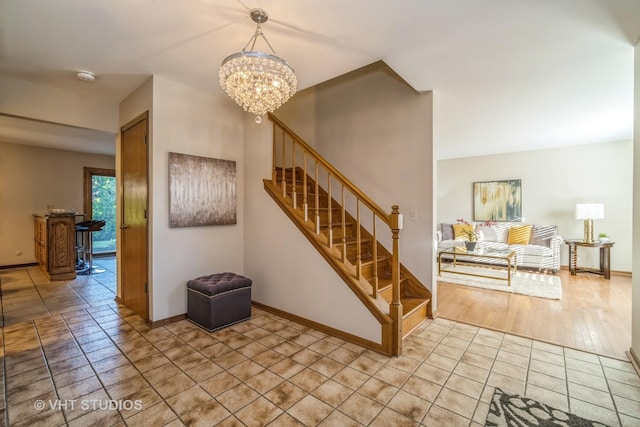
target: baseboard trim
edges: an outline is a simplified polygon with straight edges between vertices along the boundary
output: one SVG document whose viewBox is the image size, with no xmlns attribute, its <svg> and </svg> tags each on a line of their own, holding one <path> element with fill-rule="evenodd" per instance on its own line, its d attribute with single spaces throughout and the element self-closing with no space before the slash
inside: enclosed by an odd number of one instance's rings
<svg viewBox="0 0 640 427">
<path fill-rule="evenodd" d="M 152 329 L 168 325 L 169 324 L 175 323 L 187 319 L 187 314 L 185 313 L 186 314 L 182 314 L 163 319 L 155 321 L 149 320 L 147 322 L 148 324 Z"/>
<path fill-rule="evenodd" d="M 627 355 L 633 366 L 637 374 L 640 376 L 640 358 L 631 347 L 627 353 Z"/>
<path fill-rule="evenodd" d="M 324 333 L 380 353 L 385 355 L 389 355 L 383 350 L 383 345 L 351 334 L 334 328 L 314 321 L 270 306 L 254 301 L 252 301 L 252 305 L 258 308 L 271 313 Z"/>
<path fill-rule="evenodd" d="M 34 263 L 17 264 L 11 265 L 0 266 L 0 270 L 6 269 L 21 268 L 29 267 L 33 266 L 37 266 L 39 264 L 36 262 L 32 262 Z"/>
</svg>

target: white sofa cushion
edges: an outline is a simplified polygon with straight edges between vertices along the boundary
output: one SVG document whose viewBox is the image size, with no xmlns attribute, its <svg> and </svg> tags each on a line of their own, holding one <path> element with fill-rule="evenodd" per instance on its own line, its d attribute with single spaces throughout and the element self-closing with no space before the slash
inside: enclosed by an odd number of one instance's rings
<svg viewBox="0 0 640 427">
<path fill-rule="evenodd" d="M 498 236 L 496 230 L 490 226 L 478 225 L 476 229 L 479 235 L 479 241 L 483 241 L 498 242 Z"/>
<path fill-rule="evenodd" d="M 553 254 L 551 248 L 545 246 L 535 245 L 530 245 L 513 244 L 508 247 L 513 250 L 518 254 L 537 256 L 541 257 L 548 256 L 552 256 Z"/>
<path fill-rule="evenodd" d="M 495 250 L 502 251 L 509 249 L 509 245 L 505 243 L 498 242 L 494 241 L 487 241 L 486 240 L 478 242 L 477 247 L 484 249 L 491 249 Z"/>
</svg>

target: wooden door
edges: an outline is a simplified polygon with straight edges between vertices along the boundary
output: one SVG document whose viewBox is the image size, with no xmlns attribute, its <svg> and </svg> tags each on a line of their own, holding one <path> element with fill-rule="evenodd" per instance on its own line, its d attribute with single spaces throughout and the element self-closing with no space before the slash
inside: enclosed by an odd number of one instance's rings
<svg viewBox="0 0 640 427">
<path fill-rule="evenodd" d="M 122 275 L 122 298 L 123 304 L 147 320 L 148 316 L 148 223 L 147 219 L 148 199 L 148 114 L 144 113 L 122 128 L 121 135 L 122 195 L 121 247 L 122 251 L 121 257 Z"/>
</svg>

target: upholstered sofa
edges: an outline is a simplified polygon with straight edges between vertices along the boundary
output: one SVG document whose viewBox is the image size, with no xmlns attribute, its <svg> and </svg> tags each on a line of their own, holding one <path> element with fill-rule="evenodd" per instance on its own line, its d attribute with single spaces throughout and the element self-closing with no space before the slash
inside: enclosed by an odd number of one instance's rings
<svg viewBox="0 0 640 427">
<path fill-rule="evenodd" d="M 440 229 L 437 233 L 438 243 L 438 252 L 455 247 L 464 247 L 469 238 L 469 227 L 477 239 L 476 249 L 481 251 L 488 248 L 500 250 L 512 249 L 516 254 L 516 262 L 517 266 L 549 271 L 555 274 L 560 269 L 560 248 L 563 242 L 562 237 L 557 234 L 557 225 L 546 225 L 526 224 L 519 222 L 499 222 L 495 223 L 448 224 L 444 223 L 440 224 Z"/>
</svg>

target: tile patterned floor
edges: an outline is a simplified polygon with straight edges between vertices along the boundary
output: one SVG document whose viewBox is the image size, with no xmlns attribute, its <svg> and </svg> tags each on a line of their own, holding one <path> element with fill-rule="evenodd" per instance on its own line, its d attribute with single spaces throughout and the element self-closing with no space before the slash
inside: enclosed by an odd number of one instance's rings
<svg viewBox="0 0 640 427">
<path fill-rule="evenodd" d="M 614 426 L 640 426 L 640 380 L 630 363 L 441 319 L 425 322 L 405 346 L 402 357 L 387 357 L 255 308 L 250 320 L 210 334 L 185 321 L 151 330 L 140 317 L 116 303 L 102 290 L 114 287 L 108 272 L 64 284 L 40 282 L 36 273 L 28 269 L 47 312 L 24 321 L 17 306 L 29 312 L 28 298 L 10 300 L 23 269 L 1 271 L 3 308 L 7 299 L 12 319 L 2 330 L 3 363 L 1 410 L 5 425 L 84 426 L 88 425 L 169 426 L 191 425 L 254 426 L 270 425 L 375 426 L 483 426 L 494 387 L 526 395 L 567 411 Z M 79 298 L 68 304 L 63 297 L 75 293 Z"/>
</svg>

